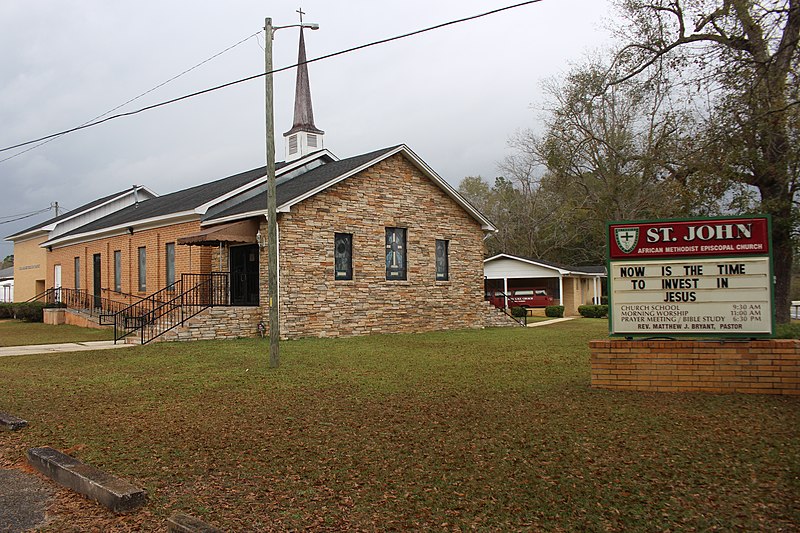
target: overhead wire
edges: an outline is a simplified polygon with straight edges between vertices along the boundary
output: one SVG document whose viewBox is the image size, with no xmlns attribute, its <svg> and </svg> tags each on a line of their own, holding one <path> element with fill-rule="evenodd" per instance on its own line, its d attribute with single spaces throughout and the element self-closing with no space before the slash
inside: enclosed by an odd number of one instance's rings
<svg viewBox="0 0 800 533">
<path fill-rule="evenodd" d="M 0 148 L 0 152 L 11 150 L 57 137 L 99 125 L 109 121 L 138 114 L 150 110 L 158 108 L 243 83 L 269 75 L 292 69 L 302 65 L 317 62 L 363 49 L 403 39 L 449 26 L 469 21 L 532 4 L 541 2 L 544 0 L 529 0 L 467 17 L 446 22 L 418 30 L 368 43 L 328 54 L 266 72 L 257 74 L 198 91 L 154 104 L 132 111 L 121 113 L 97 120 L 75 127 L 11 146 Z"/>
<path fill-rule="evenodd" d="M 28 218 L 32 217 L 50 210 L 52 206 L 47 208 L 33 212 L 28 213 L 19 215 L 12 215 L 9 217 L 16 217 L 18 218 L 13 218 L 9 220 L 4 220 L 0 221 L 0 225 L 14 222 Z M 1 218 L 10 218 L 8 217 L 0 217 Z"/>
<path fill-rule="evenodd" d="M 204 60 L 144 92 L 109 110 L 83 123 L 80 127 L 89 127 L 92 123 L 113 112 L 155 91 L 160 88 L 207 63 L 258 35 L 261 32 L 256 32 Z M 0 159 L 0 163 L 7 161 L 55 140 L 57 138 L 70 132 L 66 131 L 59 134 L 44 137 L 38 140 L 15 146 L 18 147 L 33 143 L 37 144 L 3 159 Z M 10 149 L 16 148 L 12 146 Z M 0 150 L 5 151 L 9 149 Z"/>
</svg>

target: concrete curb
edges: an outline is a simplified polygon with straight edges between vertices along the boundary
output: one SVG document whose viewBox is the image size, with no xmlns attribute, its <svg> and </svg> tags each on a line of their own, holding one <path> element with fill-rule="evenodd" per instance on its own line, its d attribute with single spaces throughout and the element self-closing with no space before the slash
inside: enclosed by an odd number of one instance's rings
<svg viewBox="0 0 800 533">
<path fill-rule="evenodd" d="M 87 465 L 74 458 L 49 447 L 28 449 L 27 454 L 29 464 L 43 474 L 64 486 L 96 501 L 115 512 L 121 513 L 134 510 L 146 503 L 147 495 L 143 489 L 137 487 L 126 481 Z"/>
</svg>

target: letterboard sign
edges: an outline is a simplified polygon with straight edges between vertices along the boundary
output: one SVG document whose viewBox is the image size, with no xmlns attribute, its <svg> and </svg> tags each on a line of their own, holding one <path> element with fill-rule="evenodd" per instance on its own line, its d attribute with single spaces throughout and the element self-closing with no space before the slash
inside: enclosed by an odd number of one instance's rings
<svg viewBox="0 0 800 533">
<path fill-rule="evenodd" d="M 608 225 L 608 256 L 610 324 L 610 335 L 643 336 L 708 335 L 718 337 L 742 337 L 771 336 L 774 332 L 773 275 L 770 240 L 771 226 L 769 216 L 711 219 L 613 222 Z"/>
</svg>

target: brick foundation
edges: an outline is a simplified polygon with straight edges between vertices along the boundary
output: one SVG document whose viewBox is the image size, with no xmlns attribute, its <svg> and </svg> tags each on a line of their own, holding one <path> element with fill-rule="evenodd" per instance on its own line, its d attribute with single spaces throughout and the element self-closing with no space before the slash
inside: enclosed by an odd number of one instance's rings
<svg viewBox="0 0 800 533">
<path fill-rule="evenodd" d="M 800 340 L 724 341 L 644 341 L 603 340 L 590 342 L 592 388 L 641 391 L 737 393 L 800 395 Z"/>
</svg>

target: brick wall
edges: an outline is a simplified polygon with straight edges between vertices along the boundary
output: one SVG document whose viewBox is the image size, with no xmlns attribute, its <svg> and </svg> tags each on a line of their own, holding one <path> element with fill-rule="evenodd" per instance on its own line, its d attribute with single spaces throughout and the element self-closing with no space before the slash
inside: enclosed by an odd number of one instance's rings
<svg viewBox="0 0 800 533">
<path fill-rule="evenodd" d="M 47 287 L 53 286 L 53 265 L 62 264 L 62 286 L 66 288 L 75 288 L 75 257 L 80 257 L 80 288 L 91 292 L 93 288 L 93 254 L 101 254 L 101 287 L 112 292 L 103 291 L 103 296 L 127 302 L 126 294 L 144 297 L 166 286 L 166 243 L 176 242 L 179 237 L 200 230 L 199 220 L 154 228 L 116 236 L 103 238 L 83 243 L 54 248 L 48 255 Z M 205 247 L 175 245 L 175 270 L 176 280 L 180 279 L 181 273 L 198 272 L 211 272 L 211 248 Z M 138 276 L 138 247 L 146 247 L 146 291 L 139 291 Z M 121 251 L 121 294 L 114 294 L 114 253 L 117 250 Z"/>
<path fill-rule="evenodd" d="M 605 389 L 672 392 L 693 391 L 724 393 L 750 393 L 800 395 L 800 340 L 724 341 L 643 341 L 603 340 L 590 342 L 592 387 Z"/>
<path fill-rule="evenodd" d="M 282 336 L 289 338 L 361 335 L 373 333 L 410 332 L 477 327 L 500 324 L 501 320 L 488 309 L 483 299 L 483 231 L 476 221 L 399 153 L 293 207 L 291 212 L 280 214 L 280 270 L 281 292 L 280 309 Z M 386 281 L 385 230 L 388 226 L 407 228 L 407 281 Z M 353 234 L 353 281 L 334 281 L 334 236 L 336 232 Z M 435 239 L 449 240 L 449 281 L 435 281 Z M 260 260 L 262 280 L 267 280 L 266 248 Z M 268 302 L 266 283 L 261 283 L 261 302 Z M 265 222 L 261 228 L 262 235 L 267 233 Z M 513 326 L 513 320 L 501 322 Z"/>
</svg>

